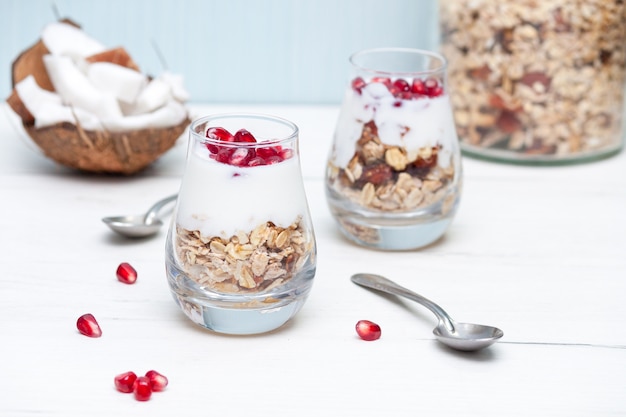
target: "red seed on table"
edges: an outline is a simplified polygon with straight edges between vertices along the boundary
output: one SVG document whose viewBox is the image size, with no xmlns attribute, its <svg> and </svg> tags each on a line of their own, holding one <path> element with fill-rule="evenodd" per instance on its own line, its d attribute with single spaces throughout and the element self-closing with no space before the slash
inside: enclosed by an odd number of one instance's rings
<svg viewBox="0 0 626 417">
<path fill-rule="evenodd" d="M 129 393 L 133 392 L 133 387 L 136 380 L 137 376 L 134 372 L 130 371 L 115 376 L 114 381 L 115 386 L 118 391 L 125 393 Z"/>
<path fill-rule="evenodd" d="M 149 379 L 152 391 L 155 392 L 163 391 L 168 384 L 168 380 L 166 376 L 154 370 L 149 370 L 145 376 Z"/>
<path fill-rule="evenodd" d="M 84 314 L 78 318 L 76 325 L 79 332 L 84 335 L 89 337 L 96 338 L 101 337 L 102 331 L 98 323 L 95 318 L 92 314 Z"/>
<path fill-rule="evenodd" d="M 141 376 L 136 379 L 133 385 L 133 391 L 135 399 L 139 401 L 148 401 L 152 394 L 152 390 L 149 378 L 145 376 Z"/>
<path fill-rule="evenodd" d="M 371 341 L 379 339 L 381 336 L 381 329 L 379 325 L 375 323 L 368 320 L 359 320 L 356 325 L 356 331 L 360 338 L 367 341 Z"/>
<path fill-rule="evenodd" d="M 124 262 L 119 265 L 116 272 L 116 275 L 119 281 L 126 284 L 132 284 L 136 282 L 137 278 L 137 273 L 135 269 L 128 263 Z"/>
</svg>

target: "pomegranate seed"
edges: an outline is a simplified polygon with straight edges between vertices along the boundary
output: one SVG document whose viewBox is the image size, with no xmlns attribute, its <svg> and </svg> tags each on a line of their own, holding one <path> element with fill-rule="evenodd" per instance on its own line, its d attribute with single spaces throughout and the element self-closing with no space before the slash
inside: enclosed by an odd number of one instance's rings
<svg viewBox="0 0 626 417">
<path fill-rule="evenodd" d="M 430 97 L 435 97 L 441 94 L 442 90 L 437 80 L 432 78 L 429 78 L 424 82 L 424 86 L 426 91 L 426 94 Z"/>
<path fill-rule="evenodd" d="M 237 166 L 243 166 L 247 165 L 250 160 L 254 157 L 254 149 L 238 148 L 232 152 L 228 161 L 229 164 Z"/>
<path fill-rule="evenodd" d="M 277 155 L 273 155 L 275 156 L 270 156 L 270 157 L 265 159 L 265 164 L 269 165 L 282 162 L 284 160 L 281 156 Z"/>
<path fill-rule="evenodd" d="M 168 384 L 168 378 L 160 373 L 154 370 L 149 370 L 145 376 L 149 379 L 151 388 L 153 392 L 163 391 Z"/>
<path fill-rule="evenodd" d="M 116 275 L 119 281 L 126 284 L 132 284 L 136 282 L 137 278 L 137 273 L 133 266 L 128 263 L 123 262 L 119 265 L 116 272 Z"/>
<path fill-rule="evenodd" d="M 358 78 L 353 79 L 351 83 L 351 87 L 360 94 L 362 90 L 366 85 L 365 81 L 360 77 L 356 77 Z"/>
<path fill-rule="evenodd" d="M 133 392 L 133 387 L 136 380 L 137 376 L 134 372 L 130 371 L 115 376 L 114 381 L 116 389 L 121 392 L 125 393 L 129 393 Z"/>
<path fill-rule="evenodd" d="M 95 318 L 92 314 L 84 314 L 78 318 L 76 325 L 79 332 L 84 335 L 89 337 L 96 338 L 101 337 L 102 331 L 98 323 Z"/>
<path fill-rule="evenodd" d="M 248 161 L 247 166 L 251 167 L 255 166 L 264 165 L 266 164 L 264 158 L 260 157 L 261 156 L 256 156 Z"/>
<path fill-rule="evenodd" d="M 234 141 L 237 142 L 245 142 L 254 143 L 257 141 L 254 137 L 250 132 L 245 129 L 241 129 L 235 133 L 234 137 Z"/>
<path fill-rule="evenodd" d="M 399 96 L 401 93 L 410 91 L 411 87 L 409 86 L 408 82 L 403 79 L 399 78 L 400 79 L 395 80 L 390 88 L 390 90 L 394 96 Z"/>
<path fill-rule="evenodd" d="M 373 77 L 371 81 L 371 82 L 376 83 L 380 83 L 384 84 L 387 88 L 390 88 L 392 85 L 390 78 L 386 77 Z"/>
<path fill-rule="evenodd" d="M 133 389 L 134 395 L 136 400 L 141 401 L 148 401 L 152 394 L 152 390 L 150 380 L 147 376 L 141 376 L 136 379 L 133 385 Z"/>
<path fill-rule="evenodd" d="M 414 94 L 425 95 L 426 95 L 426 89 L 424 83 L 421 79 L 414 79 L 412 84 L 411 86 L 411 90 Z"/>
<path fill-rule="evenodd" d="M 367 341 L 371 341 L 379 339 L 381 336 L 381 329 L 379 325 L 368 320 L 359 320 L 356 325 L 356 331 L 360 338 Z"/>
<path fill-rule="evenodd" d="M 268 147 L 264 148 L 260 148 L 256 150 L 256 155 L 262 158 L 268 158 L 272 156 L 278 155 L 279 151 L 274 147 Z"/>
<path fill-rule="evenodd" d="M 394 100 L 393 106 L 396 107 L 401 107 L 402 105 L 402 101 L 400 100 L 396 100 L 395 102 Z"/>
<path fill-rule="evenodd" d="M 293 150 L 291 149 L 281 149 L 278 154 L 281 159 L 284 160 L 291 158 L 293 155 Z"/>
<path fill-rule="evenodd" d="M 210 127 L 206 133 L 206 137 L 211 139 L 223 141 L 228 142 L 233 142 L 234 138 L 232 134 L 225 129 L 220 127 Z"/>
<path fill-rule="evenodd" d="M 235 149 L 222 147 L 218 151 L 215 157 L 216 161 L 223 163 L 229 163 L 229 162 L 231 155 L 234 151 L 234 150 Z"/>
</svg>

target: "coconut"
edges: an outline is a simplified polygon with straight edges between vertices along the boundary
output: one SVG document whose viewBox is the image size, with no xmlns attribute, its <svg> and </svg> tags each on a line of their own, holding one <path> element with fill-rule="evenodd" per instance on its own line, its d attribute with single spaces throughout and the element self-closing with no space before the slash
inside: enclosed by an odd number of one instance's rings
<svg viewBox="0 0 626 417">
<path fill-rule="evenodd" d="M 134 174 L 148 166 L 171 148 L 190 123 L 189 116 L 184 103 L 189 97 L 182 84 L 182 77 L 167 72 L 155 78 L 142 74 L 137 64 L 123 47 L 109 48 L 87 35 L 76 23 L 65 20 L 47 25 L 36 43 L 18 56 L 12 66 L 13 91 L 7 99 L 9 105 L 21 119 L 25 130 L 46 156 L 63 165 L 83 171 L 99 173 Z"/>
</svg>

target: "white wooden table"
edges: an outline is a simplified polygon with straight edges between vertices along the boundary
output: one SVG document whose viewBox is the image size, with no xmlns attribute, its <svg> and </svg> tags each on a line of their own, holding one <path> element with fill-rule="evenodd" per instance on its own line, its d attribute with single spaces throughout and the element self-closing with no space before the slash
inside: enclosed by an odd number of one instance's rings
<svg viewBox="0 0 626 417">
<path fill-rule="evenodd" d="M 464 190 L 459 212 L 445 238 L 424 250 L 398 253 L 375 251 L 355 246 L 340 236 L 327 208 L 323 188 L 324 165 L 339 108 L 335 107 L 191 106 L 196 115 L 235 110 L 251 110 L 284 116 L 300 126 L 303 170 L 318 243 L 318 267 L 312 295 L 298 316 L 277 332 L 258 336 L 238 337 L 217 335 L 193 325 L 178 309 L 169 294 L 164 271 L 164 231 L 152 240 L 128 241 L 113 235 L 99 219 L 108 215 L 140 213 L 161 197 L 176 192 L 184 165 L 186 138 L 146 171 L 130 178 L 78 174 L 46 160 L 16 129 L 12 113 L 3 105 L 0 116 L 0 416 L 251 416 L 626 416 L 626 154 L 586 165 L 544 168 L 518 167 L 464 159 Z M 436 320 L 425 308 L 407 301 L 384 297 L 350 283 L 350 274 L 367 271 L 382 274 L 437 301 L 457 319 L 495 325 L 503 329 L 506 336 L 490 349 L 474 354 L 456 353 L 438 344 L 431 333 Z M 170 378 L 168 389 L 143 404 L 113 389 L 113 376 L 129 370 L 141 373 L 155 368 Z M 93 312 L 104 330 L 99 340 L 81 336 L 75 329 L 77 316 Z M 376 342 L 359 340 L 353 327 L 360 318 L 380 323 L 384 335 Z M 135 286 L 118 283 L 114 269 L 124 260 L 134 265 L 140 276 Z"/>
</svg>

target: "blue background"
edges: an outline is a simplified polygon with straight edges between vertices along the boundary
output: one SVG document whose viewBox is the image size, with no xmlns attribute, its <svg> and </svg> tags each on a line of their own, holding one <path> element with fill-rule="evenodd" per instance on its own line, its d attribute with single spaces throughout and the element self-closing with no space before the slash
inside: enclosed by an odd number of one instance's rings
<svg viewBox="0 0 626 417">
<path fill-rule="evenodd" d="M 7 99 L 11 89 L 11 64 L 18 54 L 38 40 L 43 26 L 56 19 L 54 5 L 62 17 L 69 17 L 81 25 L 87 33 L 109 47 L 124 46 L 146 74 L 159 75 L 164 69 L 152 43 L 157 43 L 171 72 L 182 74 L 192 102 L 219 103 L 292 103 L 335 104 L 341 101 L 349 70 L 348 57 L 354 52 L 371 47 L 394 46 L 436 49 L 437 27 L 436 0 L 16 0 L 0 0 L 0 98 Z"/>
</svg>

